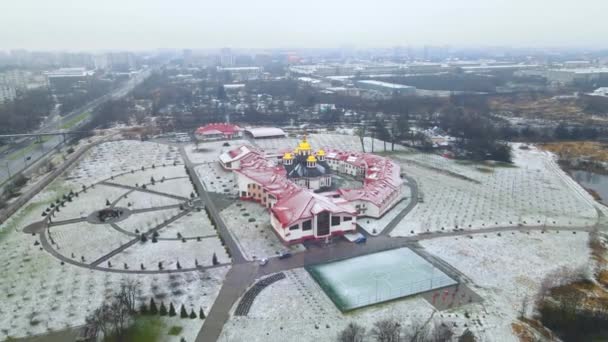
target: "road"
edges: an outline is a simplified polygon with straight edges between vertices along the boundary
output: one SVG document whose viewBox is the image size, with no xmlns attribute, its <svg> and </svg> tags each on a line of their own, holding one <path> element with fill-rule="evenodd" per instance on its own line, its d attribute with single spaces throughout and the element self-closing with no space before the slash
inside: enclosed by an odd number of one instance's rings
<svg viewBox="0 0 608 342">
<path fill-rule="evenodd" d="M 0 153 L 0 185 L 4 183 L 7 179 L 26 168 L 63 142 L 63 136 L 46 136 L 41 143 L 36 143 L 36 138 L 32 137 L 18 139 L 5 150 Z M 145 69 L 135 76 L 119 86 L 118 88 L 61 117 L 57 114 L 57 107 L 51 112 L 48 119 L 44 122 L 40 128 L 30 133 L 40 133 L 61 131 L 64 125 L 83 113 L 91 112 L 101 104 L 111 99 L 117 99 L 123 97 L 144 80 L 152 73 L 152 69 Z M 75 130 L 89 119 L 85 119 L 69 130 Z"/>
</svg>

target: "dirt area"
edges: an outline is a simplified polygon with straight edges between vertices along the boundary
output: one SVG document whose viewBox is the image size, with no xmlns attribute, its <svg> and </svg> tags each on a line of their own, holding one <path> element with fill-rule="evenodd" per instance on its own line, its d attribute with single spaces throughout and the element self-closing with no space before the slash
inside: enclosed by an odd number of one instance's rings
<svg viewBox="0 0 608 342">
<path fill-rule="evenodd" d="M 595 141 L 570 141 L 568 142 L 559 142 L 543 144 L 539 145 L 541 148 L 556 154 L 562 159 L 567 159 L 586 158 L 592 161 L 603 162 L 608 162 L 608 143 L 604 143 Z"/>
<path fill-rule="evenodd" d="M 559 120 L 563 119 L 574 120 L 587 120 L 591 119 L 589 115 L 584 113 L 583 109 L 577 101 L 577 99 L 557 99 L 550 97 L 531 96 L 530 94 L 519 94 L 521 95 L 503 96 L 497 96 L 493 97 L 488 100 L 491 110 L 503 112 L 511 112 L 513 116 L 535 119 L 544 119 Z"/>
</svg>

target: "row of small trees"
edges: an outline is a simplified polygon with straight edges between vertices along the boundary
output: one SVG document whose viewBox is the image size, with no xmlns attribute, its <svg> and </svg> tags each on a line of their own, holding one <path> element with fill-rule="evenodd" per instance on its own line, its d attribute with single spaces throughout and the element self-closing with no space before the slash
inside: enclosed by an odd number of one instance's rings
<svg viewBox="0 0 608 342">
<path fill-rule="evenodd" d="M 96 340 L 102 334 L 104 339 L 112 338 L 117 341 L 125 341 L 128 329 L 132 326 L 136 314 L 145 315 L 176 316 L 177 312 L 172 302 L 169 305 L 169 309 L 162 301 L 159 307 L 152 298 L 149 304 L 144 303 L 140 305 L 139 310 L 136 307 L 136 299 L 141 290 L 141 283 L 134 281 L 124 281 L 121 286 L 121 291 L 107 301 L 86 318 L 86 337 L 90 340 Z M 180 317 L 193 319 L 198 318 L 203 319 L 207 318 L 202 308 L 199 309 L 198 317 L 193 308 L 189 314 L 183 303 L 180 310 Z"/>
<path fill-rule="evenodd" d="M 170 304 L 168 309 L 162 300 L 160 306 L 157 305 L 153 298 L 150 301 L 149 306 L 144 303 L 140 306 L 140 313 L 144 315 L 153 315 L 168 316 L 172 317 L 178 315 L 172 302 Z M 206 318 L 205 314 L 202 308 L 199 309 L 198 317 L 193 308 L 189 314 L 182 303 L 180 311 L 180 317 L 193 319 L 197 318 L 204 319 Z"/>
<path fill-rule="evenodd" d="M 337 337 L 337 342 L 362 342 L 366 341 L 389 342 L 447 342 L 455 340 L 459 342 L 473 342 L 477 340 L 474 335 L 469 329 L 465 330 L 463 334 L 457 337 L 449 324 L 442 322 L 438 322 L 432 325 L 431 324 L 418 322 L 408 326 L 406 328 L 394 319 L 385 319 L 375 322 L 369 334 L 364 327 L 354 322 L 349 323 L 346 328 L 339 333 Z"/>
</svg>

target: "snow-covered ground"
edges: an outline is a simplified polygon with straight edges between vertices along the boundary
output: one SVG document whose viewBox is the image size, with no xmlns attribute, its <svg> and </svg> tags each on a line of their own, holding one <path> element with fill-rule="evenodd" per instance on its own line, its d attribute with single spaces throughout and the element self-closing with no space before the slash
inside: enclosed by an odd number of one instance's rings
<svg viewBox="0 0 608 342">
<path fill-rule="evenodd" d="M 181 203 L 180 200 L 160 195 L 153 194 L 141 191 L 135 191 L 130 193 L 126 197 L 122 197 L 117 203 L 116 206 L 128 208 L 132 210 L 135 209 L 140 209 L 158 207 L 170 205 L 176 205 Z"/>
<path fill-rule="evenodd" d="M 212 192 L 229 194 L 233 194 L 237 193 L 237 185 L 235 181 L 235 176 L 229 171 L 224 170 L 221 166 L 218 161 L 202 164 L 195 168 L 197 174 L 199 178 L 203 183 L 208 192 Z"/>
<path fill-rule="evenodd" d="M 597 215 L 592 198 L 559 168 L 550 154 L 536 149 L 524 150 L 514 148 L 515 166 L 491 166 L 468 165 L 436 155 L 423 154 L 402 154 L 392 157 L 401 162 L 403 171 L 416 179 L 423 202 L 419 203 L 401 222 L 391 234 L 398 236 L 408 236 L 430 231 L 461 229 L 479 229 L 500 226 L 589 226 L 596 223 Z M 440 172 L 430 168 L 439 168 L 450 172 Z"/>
<path fill-rule="evenodd" d="M 173 302 L 177 307 L 184 303 L 187 308 L 193 307 L 197 313 L 200 307 L 208 312 L 218 293 L 228 268 L 224 267 L 203 271 L 175 274 L 142 275 L 113 273 L 94 271 L 67 264 L 61 265 L 59 260 L 44 251 L 40 250 L 40 246 L 34 244 L 38 237 L 20 232 L 26 225 L 41 219 L 40 212 L 58 193 L 51 189 L 42 192 L 33 199 L 1 226 L 0 238 L 0 274 L 0 291 L 2 295 L 2 305 L 0 309 L 0 341 L 9 337 L 22 337 L 84 324 L 84 318 L 100 305 L 106 297 L 119 290 L 121 281 L 131 279 L 141 282 L 142 293 L 139 299 L 147 302 L 154 295 L 158 304 L 161 300 L 166 303 Z M 92 245 L 81 244 L 80 240 L 92 234 L 90 230 L 61 245 L 59 252 L 66 254 L 66 248 L 74 249 L 76 244 L 95 250 L 105 242 L 98 240 L 92 241 Z M 197 327 L 193 324 L 188 330 L 189 336 L 195 336 Z M 61 227 L 52 227 L 53 231 Z"/>
<path fill-rule="evenodd" d="M 195 259 L 202 266 L 208 266 L 212 265 L 212 257 L 215 252 L 219 263 L 229 263 L 230 259 L 220 241 L 216 236 L 211 238 L 205 238 L 200 241 L 187 239 L 185 243 L 180 240 L 159 240 L 156 244 L 150 240 L 143 242 L 139 242 L 117 255 L 110 259 L 111 263 L 115 265 L 123 265 L 125 262 L 130 268 L 137 269 L 143 264 L 146 269 L 158 269 L 158 263 L 161 261 L 164 269 L 176 269 L 179 261 L 181 268 L 190 268 L 195 267 Z"/>
<path fill-rule="evenodd" d="M 182 211 L 178 208 L 172 208 L 174 209 L 169 209 L 138 213 L 131 214 L 130 216 L 123 220 L 116 223 L 120 228 L 135 234 L 137 229 L 140 232 L 145 232 L 161 224 L 165 221 L 177 215 Z"/>
<path fill-rule="evenodd" d="M 155 182 L 155 186 L 163 184 L 170 181 L 162 181 L 163 177 L 167 179 L 178 177 L 187 177 L 184 165 L 179 165 L 173 166 L 172 164 L 166 166 L 146 167 L 142 172 L 141 168 L 133 170 L 133 173 L 128 172 L 119 176 L 115 176 L 108 182 L 130 186 L 141 186 L 145 184 L 149 185 L 152 181 L 153 178 Z"/>
<path fill-rule="evenodd" d="M 0 341 L 12 337 L 22 337 L 82 325 L 86 316 L 102 304 L 104 299 L 120 289 L 123 280 L 137 280 L 141 285 L 141 294 L 137 300 L 148 302 L 152 296 L 158 302 L 173 303 L 177 308 L 183 304 L 197 312 L 202 307 L 207 314 L 218 293 L 228 268 L 222 267 L 207 270 L 173 274 L 125 274 L 96 271 L 68 264 L 61 265 L 60 261 L 36 244 L 38 237 L 20 231 L 27 225 L 42 220 L 41 213 L 51 202 L 72 190 L 76 191 L 114 175 L 154 164 L 158 170 L 162 164 L 172 165 L 175 160 L 182 161 L 176 148 L 156 143 L 135 141 L 119 141 L 100 144 L 92 149 L 73 169 L 38 194 L 0 227 L 0 291 L 2 298 L 0 309 Z M 86 223 L 73 223 L 49 228 L 58 252 L 70 258 L 72 253 L 79 262 L 83 255 L 88 263 L 132 238 L 105 225 L 94 225 Z M 170 261 L 179 257 L 184 267 L 191 267 L 197 257 L 202 265 L 210 265 L 213 250 L 221 263 L 229 260 L 217 237 L 200 241 L 160 241 L 147 251 L 147 260 L 155 269 L 159 259 L 166 258 L 168 268 L 173 266 Z M 69 202 L 56 214 L 55 221 L 88 215 L 92 211 L 105 207 L 106 198 L 111 202 L 129 190 L 97 184 Z M 128 198 L 117 205 L 126 205 L 127 200 L 135 203 L 130 209 L 180 203 L 179 201 L 138 191 L 129 194 Z M 173 223 L 171 229 L 194 232 L 194 218 L 186 216 Z M 183 336 L 192 341 L 203 322 L 198 319 L 184 324 Z M 132 219 L 119 222 L 128 228 L 131 221 L 137 226 L 155 218 L 156 212 L 135 215 Z M 186 176 L 181 165 L 174 169 L 181 171 L 180 176 Z M 123 268 L 119 261 L 113 262 L 115 268 Z M 192 213 L 197 217 L 204 217 L 199 213 Z M 180 193 L 186 188 L 179 185 Z M 133 267 L 140 269 L 138 263 Z"/>
<path fill-rule="evenodd" d="M 247 336 L 247 341 L 282 341 L 286 342 L 297 341 L 331 341 L 336 340 L 338 334 L 349 322 L 354 321 L 364 326 L 369 330 L 374 322 L 386 318 L 396 318 L 403 325 L 407 325 L 413 322 L 425 322 L 434 313 L 434 308 L 426 301 L 420 297 L 415 297 L 391 302 L 386 304 L 369 307 L 343 314 L 339 311 L 319 286 L 305 270 L 300 268 L 285 272 L 286 278 L 275 283 L 264 289 L 256 298 L 247 317 L 232 316 L 226 324 L 218 341 L 227 342 L 243 341 L 242 336 Z"/>
<path fill-rule="evenodd" d="M 177 238 L 178 232 L 184 238 L 202 237 L 203 236 L 216 235 L 217 233 L 213 227 L 206 212 L 203 210 L 199 212 L 195 211 L 191 212 L 168 225 L 159 231 L 159 238 Z"/>
<path fill-rule="evenodd" d="M 362 151 L 362 146 L 360 138 L 354 135 L 338 134 L 326 133 L 328 134 L 311 134 L 307 136 L 308 141 L 314 149 L 336 149 L 348 151 Z M 255 140 L 254 143 L 268 153 L 275 153 L 279 150 L 296 147 L 300 139 L 295 137 L 283 138 L 261 139 Z M 365 152 L 372 152 L 372 141 L 373 143 L 373 152 L 379 152 L 384 151 L 384 144 L 381 140 L 364 137 Z M 399 145 L 395 145 L 395 151 L 407 150 L 407 148 Z M 391 144 L 387 143 L 385 148 L 390 152 Z"/>
<path fill-rule="evenodd" d="M 68 173 L 67 178 L 88 186 L 92 183 L 96 183 L 113 175 L 141 168 L 142 167 L 161 166 L 162 164 L 171 165 L 176 161 L 183 163 L 179 152 L 176 148 L 167 145 L 150 142 L 144 142 L 133 140 L 122 140 L 103 143 L 92 148 L 82 160 Z"/>
<path fill-rule="evenodd" d="M 54 249 L 66 257 L 71 257 L 76 260 L 81 261 L 84 256 L 84 262 L 90 263 L 133 239 L 133 238 L 117 231 L 109 225 L 92 224 L 84 222 L 70 224 L 51 227 L 49 230 L 50 236 L 55 243 Z"/>
<path fill-rule="evenodd" d="M 363 217 L 357 219 L 357 224 L 369 234 L 375 236 L 380 235 L 387 225 L 409 205 L 411 201 L 411 189 L 407 186 L 403 186 L 404 199 L 398 203 L 391 209 L 387 212 L 380 218 Z"/>
<path fill-rule="evenodd" d="M 247 336 L 249 341 L 279 340 L 284 341 L 317 341 L 334 340 L 339 332 L 351 321 L 362 324 L 369 332 L 374 322 L 386 318 L 397 319 L 402 325 L 402 330 L 407 331 L 411 322 L 425 322 L 430 319 L 431 324 L 445 323 L 454 326 L 455 334 L 460 334 L 467 328 L 471 329 L 481 341 L 518 341 L 511 329 L 511 324 L 516 318 L 524 297 L 532 298 L 539 288 L 540 281 L 548 274 L 564 266 L 575 269 L 585 266 L 589 260 L 589 251 L 587 245 L 588 234 L 563 231 L 540 233 L 503 232 L 501 237 L 495 234 L 484 236 L 479 234 L 470 239 L 466 237 L 449 237 L 423 241 L 423 246 L 431 253 L 443 259 L 464 273 L 472 282 L 471 286 L 483 298 L 483 302 L 470 304 L 444 311 L 438 312 L 425 300 L 418 296 L 357 310 L 344 314 L 340 312 L 305 270 L 297 269 L 285 272 L 287 278 L 274 283 L 262 291 L 256 298 L 247 317 L 232 316 L 223 329 L 220 341 L 240 341 L 241 336 Z"/>
<path fill-rule="evenodd" d="M 203 142 L 199 143 L 197 150 L 195 144 L 190 144 L 185 147 L 186 153 L 191 162 L 196 164 L 201 163 L 217 162 L 219 155 L 224 152 L 244 144 L 249 144 L 249 142 L 245 140 L 230 140 L 226 141 L 219 141 Z M 222 146 L 226 143 L 228 143 L 228 146 Z"/>
<path fill-rule="evenodd" d="M 60 211 L 56 212 L 53 220 L 56 221 L 88 216 L 95 211 L 106 208 L 106 201 L 109 200 L 111 202 L 130 190 L 98 184 L 94 188 L 90 188 L 84 192 L 80 192 L 77 197 L 73 197 L 72 202 L 66 202 L 65 207 L 61 207 Z M 76 189 L 77 191 L 81 191 L 81 189 Z"/>
<path fill-rule="evenodd" d="M 247 201 L 239 201 L 232 204 L 225 209 L 221 211 L 220 215 L 229 229 L 233 237 L 246 259 L 250 260 L 276 256 L 278 251 L 288 249 L 294 252 L 303 251 L 305 248 L 300 244 L 296 244 L 288 247 L 284 246 L 273 232 L 268 212 L 266 208 L 255 202 Z M 250 223 L 250 219 L 256 220 Z"/>
<path fill-rule="evenodd" d="M 468 308 L 469 312 L 485 314 L 486 318 L 482 320 L 483 327 L 479 327 L 479 335 L 485 335 L 486 340 L 517 341 L 511 331 L 511 323 L 516 319 L 525 296 L 531 301 L 540 288 L 540 283 L 546 275 L 563 267 L 573 270 L 588 267 L 590 256 L 587 233 L 579 232 L 575 234 L 569 231 L 548 231 L 543 234 L 539 231 L 525 232 L 510 231 L 501 233 L 501 237 L 495 233 L 486 235 L 478 234 L 467 237 L 450 237 L 428 240 L 421 243 L 426 250 L 452 265 L 472 281 L 475 286 L 474 290 L 483 298 L 483 304 L 475 304 Z"/>
<path fill-rule="evenodd" d="M 194 188 L 191 182 L 189 177 L 185 176 L 183 178 L 169 179 L 162 182 L 157 182 L 153 185 L 148 185 L 147 189 L 183 197 L 190 198 L 191 194 L 194 192 Z"/>
</svg>

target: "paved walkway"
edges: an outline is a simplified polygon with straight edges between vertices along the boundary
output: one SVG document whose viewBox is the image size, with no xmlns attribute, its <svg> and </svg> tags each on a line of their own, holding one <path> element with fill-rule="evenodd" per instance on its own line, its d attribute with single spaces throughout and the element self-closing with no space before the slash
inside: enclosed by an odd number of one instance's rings
<svg viewBox="0 0 608 342">
<path fill-rule="evenodd" d="M 110 259 L 116 255 L 122 252 L 136 243 L 140 241 L 140 237 L 138 236 L 133 239 L 117 248 L 109 253 L 99 258 L 89 265 L 96 266 Z M 174 216 L 144 233 L 149 236 L 161 229 L 170 224 L 189 213 L 189 210 L 185 210 Z M 114 224 L 111 226 L 114 227 Z"/>
<path fill-rule="evenodd" d="M 188 198 L 171 194 L 166 193 L 153 190 L 149 189 L 145 189 L 141 187 L 137 187 L 126 185 L 114 183 L 106 181 L 103 181 L 97 184 L 99 184 L 122 188 L 130 190 L 145 192 L 157 195 L 171 198 L 176 199 L 180 201 L 186 201 L 189 199 Z"/>
<path fill-rule="evenodd" d="M 389 235 L 407 214 L 418 204 L 419 200 L 419 194 L 417 182 L 411 177 L 405 176 L 408 182 L 411 192 L 410 199 L 410 203 L 394 218 L 387 225 L 381 233 L 385 235 Z"/>
<path fill-rule="evenodd" d="M 204 270 L 228 266 L 231 264 L 227 263 L 224 263 L 216 265 L 206 266 L 201 266 L 193 268 L 172 269 L 156 270 L 152 270 L 128 269 L 130 270 L 115 268 L 111 268 L 95 266 L 77 261 L 67 257 L 57 252 L 51 245 L 45 232 L 39 234 L 41 245 L 47 252 L 65 263 L 80 267 L 86 268 L 92 270 L 114 273 L 129 274 L 160 274 L 181 273 Z"/>
</svg>

